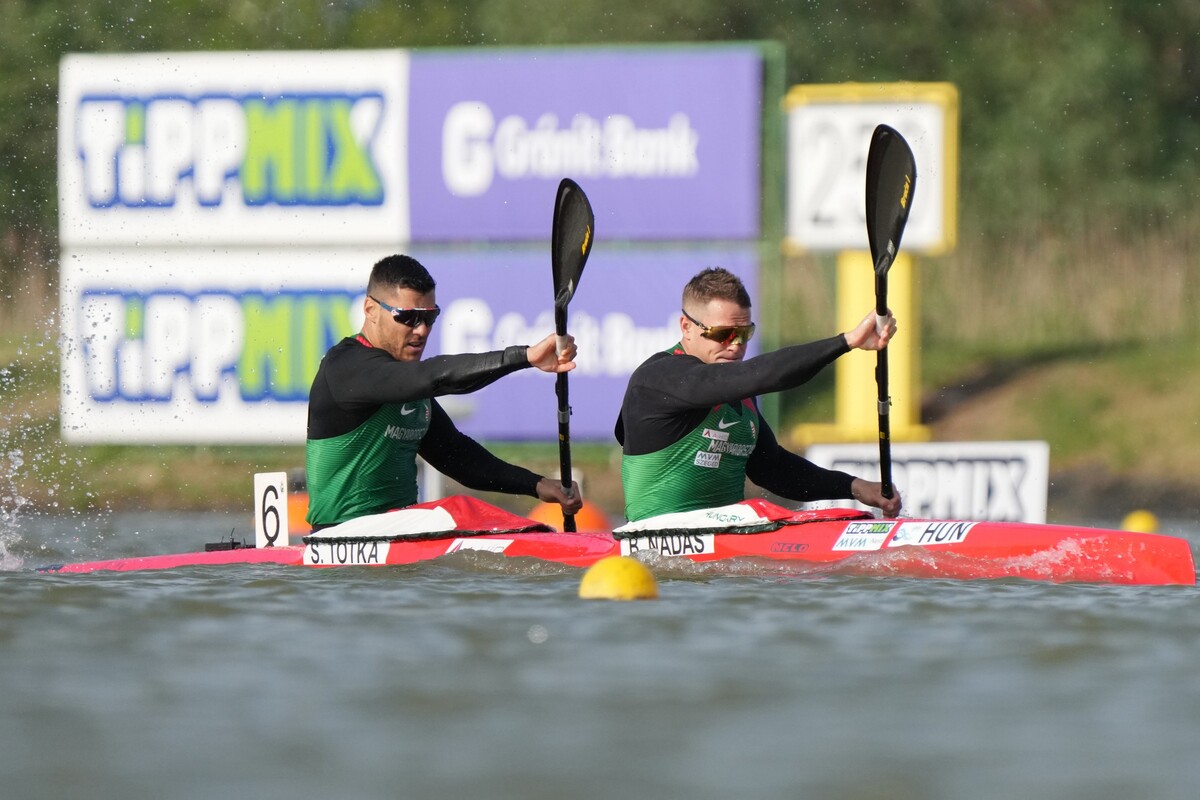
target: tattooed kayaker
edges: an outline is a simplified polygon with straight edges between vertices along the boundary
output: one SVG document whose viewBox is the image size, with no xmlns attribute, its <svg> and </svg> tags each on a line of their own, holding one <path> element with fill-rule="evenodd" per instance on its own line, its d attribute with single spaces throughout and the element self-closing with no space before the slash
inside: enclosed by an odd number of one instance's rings
<svg viewBox="0 0 1200 800">
<path fill-rule="evenodd" d="M 559 482 L 501 460 L 458 429 L 435 397 L 476 391 L 515 371 L 531 367 L 553 374 L 572 370 L 577 349 L 571 336 L 567 347 L 557 355 L 553 333 L 536 344 L 483 353 L 442 355 L 422 360 L 428 337 L 440 313 L 435 297 L 436 282 L 422 264 L 408 255 L 392 255 L 375 263 L 368 282 L 362 331 L 337 343 L 324 356 L 310 390 L 305 461 L 310 504 L 307 520 L 314 530 L 363 516 L 411 505 L 418 501 L 416 456 L 420 455 L 430 466 L 471 489 L 525 495 L 560 504 L 566 513 L 578 512 L 583 502 L 576 483 L 568 496 Z"/>
<path fill-rule="evenodd" d="M 745 480 L 791 500 L 855 499 L 894 518 L 901 508 L 900 494 L 885 500 L 881 484 L 823 468 L 782 447 L 757 407 L 757 395 L 799 387 L 851 349 L 878 350 L 886 346 L 897 326 L 889 313 L 882 334 L 877 333 L 874 311 L 851 331 L 807 344 L 791 346 L 746 359 L 746 345 L 755 332 L 749 295 L 739 277 L 723 268 L 707 268 L 692 278 L 683 290 L 679 343 L 647 359 L 631 375 L 614 432 L 622 447 L 622 476 L 627 518 L 631 522 L 662 514 L 728 505 L 743 500 Z"/>
</svg>

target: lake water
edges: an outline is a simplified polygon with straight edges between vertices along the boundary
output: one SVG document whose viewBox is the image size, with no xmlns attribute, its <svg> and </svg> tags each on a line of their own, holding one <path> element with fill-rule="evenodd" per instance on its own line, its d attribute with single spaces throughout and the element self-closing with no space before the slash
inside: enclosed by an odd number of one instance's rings
<svg viewBox="0 0 1200 800">
<path fill-rule="evenodd" d="M 23 798 L 520 798 L 816 798 L 1195 799 L 1200 793 L 1200 589 L 915 580 L 830 573 L 766 574 L 741 566 L 659 569 L 660 600 L 631 603 L 580 601 L 578 570 L 472 553 L 413 567 L 312 570 L 274 566 L 197 568 L 155 573 L 56 575 L 29 571 L 40 564 L 190 549 L 250 526 L 237 515 L 145 515 L 11 521 L 1 535 L 0 609 L 0 798 Z"/>
</svg>

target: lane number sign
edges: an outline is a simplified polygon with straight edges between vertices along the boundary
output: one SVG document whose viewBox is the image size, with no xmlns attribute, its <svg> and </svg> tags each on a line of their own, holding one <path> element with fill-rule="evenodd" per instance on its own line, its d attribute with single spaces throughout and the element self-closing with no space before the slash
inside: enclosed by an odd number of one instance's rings
<svg viewBox="0 0 1200 800">
<path fill-rule="evenodd" d="M 288 545 L 287 493 L 288 486 L 287 475 L 284 471 L 274 473 L 255 473 L 254 478 L 254 515 L 256 548 Z"/>
<path fill-rule="evenodd" d="M 903 238 L 906 250 L 935 254 L 951 250 L 955 240 L 957 165 L 957 90 L 953 85 L 938 83 L 903 83 L 899 84 L 854 84 L 798 85 L 791 90 L 786 99 L 788 128 L 787 244 L 794 249 L 819 251 L 868 250 L 864 204 L 864 175 L 871 134 L 877 125 L 884 122 L 898 130 L 912 146 L 922 182 Z"/>
</svg>

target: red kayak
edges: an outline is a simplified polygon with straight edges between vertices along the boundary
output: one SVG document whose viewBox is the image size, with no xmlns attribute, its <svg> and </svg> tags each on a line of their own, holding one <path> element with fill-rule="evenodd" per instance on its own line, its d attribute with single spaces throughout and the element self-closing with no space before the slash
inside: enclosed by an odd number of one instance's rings
<svg viewBox="0 0 1200 800">
<path fill-rule="evenodd" d="M 64 573 L 146 570 L 216 565 L 269 563 L 317 567 L 411 564 L 469 550 L 585 567 L 609 555 L 629 555 L 663 565 L 676 558 L 697 562 L 737 560 L 747 564 L 789 561 L 856 574 L 955 579 L 1015 578 L 1056 582 L 1096 582 L 1118 584 L 1196 584 L 1196 572 L 1189 542 L 1173 536 L 1070 526 L 954 520 L 877 519 L 855 510 L 794 511 L 758 499 L 704 512 L 692 512 L 685 525 L 674 519 L 653 530 L 627 526 L 604 532 L 557 533 L 539 522 L 504 511 L 474 498 L 456 496 L 338 525 L 304 537 L 304 545 L 256 547 L 228 541 L 206 546 L 206 551 L 48 566 L 39 571 Z"/>
</svg>

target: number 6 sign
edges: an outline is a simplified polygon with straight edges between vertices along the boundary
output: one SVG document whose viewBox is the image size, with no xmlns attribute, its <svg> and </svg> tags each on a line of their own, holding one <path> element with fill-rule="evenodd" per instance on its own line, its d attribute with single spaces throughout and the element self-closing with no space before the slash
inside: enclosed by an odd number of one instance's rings
<svg viewBox="0 0 1200 800">
<path fill-rule="evenodd" d="M 287 493 L 288 488 L 287 475 L 284 471 L 274 473 L 255 473 L 254 478 L 254 515 L 256 547 L 284 546 L 288 545 Z"/>
</svg>

